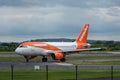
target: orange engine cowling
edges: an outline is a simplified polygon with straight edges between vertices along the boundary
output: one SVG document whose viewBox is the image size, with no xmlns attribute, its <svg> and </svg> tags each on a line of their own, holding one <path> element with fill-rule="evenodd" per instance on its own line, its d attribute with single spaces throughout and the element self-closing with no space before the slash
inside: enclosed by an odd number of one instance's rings
<svg viewBox="0 0 120 80">
<path fill-rule="evenodd" d="M 64 54 L 59 52 L 56 52 L 51 55 L 54 60 L 59 60 L 63 58 L 64 58 Z"/>
</svg>

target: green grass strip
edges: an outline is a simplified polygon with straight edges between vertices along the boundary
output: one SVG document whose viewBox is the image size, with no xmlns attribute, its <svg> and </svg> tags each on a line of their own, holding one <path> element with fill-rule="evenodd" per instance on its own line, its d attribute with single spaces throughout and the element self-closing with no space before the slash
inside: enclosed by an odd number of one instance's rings
<svg viewBox="0 0 120 80">
<path fill-rule="evenodd" d="M 13 76 L 14 80 L 46 80 L 46 71 L 44 70 L 14 70 Z M 78 80 L 82 80 L 81 79 L 83 80 L 88 79 L 86 80 L 93 79 L 106 78 L 110 78 L 111 76 L 111 71 L 109 70 L 78 70 Z M 48 72 L 48 76 L 49 80 L 75 80 L 76 76 L 75 74 L 75 70 L 64 70 L 60 69 L 62 70 L 49 70 Z M 9 70 L 0 70 L 0 80 L 10 80 L 11 78 L 11 71 Z M 120 70 L 114 70 L 113 75 L 114 78 L 120 78 Z"/>
</svg>

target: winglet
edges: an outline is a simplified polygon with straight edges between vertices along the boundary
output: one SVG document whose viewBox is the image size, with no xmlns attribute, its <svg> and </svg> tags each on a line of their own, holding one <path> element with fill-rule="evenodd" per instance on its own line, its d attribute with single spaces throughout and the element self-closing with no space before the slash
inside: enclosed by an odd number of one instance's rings
<svg viewBox="0 0 120 80">
<path fill-rule="evenodd" d="M 88 32 L 90 24 L 89 26 L 89 24 L 85 24 L 77 39 L 76 40 L 77 43 L 86 43 L 87 42 Z"/>
</svg>

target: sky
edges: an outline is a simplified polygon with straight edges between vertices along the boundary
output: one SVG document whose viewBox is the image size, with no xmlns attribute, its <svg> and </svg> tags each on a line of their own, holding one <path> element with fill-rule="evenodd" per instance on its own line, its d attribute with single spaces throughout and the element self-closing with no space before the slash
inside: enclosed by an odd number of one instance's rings
<svg viewBox="0 0 120 80">
<path fill-rule="evenodd" d="M 33 39 L 58 38 L 76 38 L 81 30 L 85 23 L 89 23 L 90 25 L 90 27 L 88 39 L 93 40 L 111 40 L 120 41 L 120 0 L 0 0 L 0 42 L 20 42 Z"/>
</svg>

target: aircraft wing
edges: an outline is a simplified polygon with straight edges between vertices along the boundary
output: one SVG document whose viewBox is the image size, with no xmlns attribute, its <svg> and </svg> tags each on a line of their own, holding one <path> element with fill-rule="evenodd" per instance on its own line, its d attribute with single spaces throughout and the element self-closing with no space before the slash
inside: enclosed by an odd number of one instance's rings
<svg viewBox="0 0 120 80">
<path fill-rule="evenodd" d="M 91 51 L 102 50 L 102 48 L 87 48 L 83 49 L 71 50 L 62 51 L 58 51 L 66 54 L 74 53 L 87 51 Z"/>
</svg>

